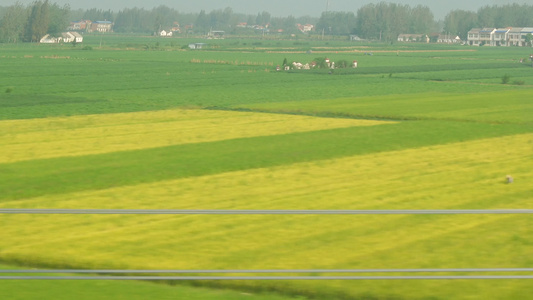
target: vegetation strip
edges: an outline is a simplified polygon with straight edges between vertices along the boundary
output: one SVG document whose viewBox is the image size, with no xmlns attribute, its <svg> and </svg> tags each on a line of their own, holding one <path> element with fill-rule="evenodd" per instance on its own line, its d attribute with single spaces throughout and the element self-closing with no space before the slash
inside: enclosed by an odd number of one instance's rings
<svg viewBox="0 0 533 300">
<path fill-rule="evenodd" d="M 439 215 L 482 214 L 533 214 L 533 209 L 485 209 L 481 210 L 469 209 L 456 210 L 452 209 L 440 210 L 133 210 L 123 209 L 119 210 L 93 209 L 0 209 L 0 214 L 93 214 L 97 215 L 100 214 L 107 215 L 111 214 L 118 215 Z"/>
</svg>

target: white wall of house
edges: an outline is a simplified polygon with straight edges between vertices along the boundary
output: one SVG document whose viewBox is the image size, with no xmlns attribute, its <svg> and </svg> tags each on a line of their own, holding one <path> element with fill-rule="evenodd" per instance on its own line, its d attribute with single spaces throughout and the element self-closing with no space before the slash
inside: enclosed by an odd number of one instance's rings
<svg viewBox="0 0 533 300">
<path fill-rule="evenodd" d="M 481 29 L 473 29 L 468 32 L 468 44 L 471 45 L 478 46 L 482 44 L 492 46 L 531 46 L 526 44 L 526 38 L 527 34 L 533 34 L 533 28 L 501 28 L 497 29 L 493 28 L 485 28 Z"/>
</svg>

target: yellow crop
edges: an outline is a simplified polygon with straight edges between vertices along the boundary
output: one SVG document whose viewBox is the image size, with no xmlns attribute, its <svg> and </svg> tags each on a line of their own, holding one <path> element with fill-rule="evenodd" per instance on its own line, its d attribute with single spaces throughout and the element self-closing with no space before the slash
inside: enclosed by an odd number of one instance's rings
<svg viewBox="0 0 533 300">
<path fill-rule="evenodd" d="M 390 122 L 359 120 L 322 118 L 303 116 L 258 113 L 176 109 L 160 111 L 79 116 L 62 118 L 50 118 L 30 120 L 0 121 L 0 163 L 12 162 L 35 159 L 105 153 L 119 151 L 159 147 L 179 144 L 209 142 L 230 139 L 291 133 L 357 126 L 371 126 Z"/>
</svg>

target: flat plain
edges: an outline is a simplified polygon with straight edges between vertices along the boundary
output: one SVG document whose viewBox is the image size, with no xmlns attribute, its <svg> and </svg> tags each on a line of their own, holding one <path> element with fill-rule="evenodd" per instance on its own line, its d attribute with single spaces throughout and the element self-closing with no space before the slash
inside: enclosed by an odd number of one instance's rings
<svg viewBox="0 0 533 300">
<path fill-rule="evenodd" d="M 530 209 L 533 177 L 533 67 L 517 62 L 529 54 L 528 48 L 500 48 L 403 44 L 389 45 L 375 44 L 361 45 L 338 41 L 219 40 L 211 50 L 187 51 L 165 39 L 106 37 L 100 49 L 100 37 L 86 37 L 93 51 L 66 45 L 1 45 L 0 126 L 0 208 L 205 209 Z M 493 215 L 443 216 L 60 216 L 1 215 L 0 261 L 9 266 L 40 268 L 121 269 L 347 269 L 533 268 L 532 218 L 525 216 Z M 257 299 L 337 299 L 466 299 L 479 298 L 510 299 L 527 298 L 533 291 L 529 280 L 444 280 L 288 281 L 199 281 L 194 283 L 211 289 L 140 284 L 141 288 L 158 290 L 163 300 L 168 289 L 192 289 L 198 299 L 223 299 L 221 288 L 256 294 Z M 325 55 L 331 59 L 358 60 L 358 69 L 277 72 L 274 68 L 284 60 L 306 62 Z M 100 283 L 119 294 L 134 285 Z M 1 290 L 16 290 L 24 283 L 3 282 Z M 516 179 L 512 185 L 504 181 L 508 173 Z M 509 84 L 501 84 L 505 75 L 512 77 Z M 55 287 L 45 298 L 54 298 Z"/>
</svg>

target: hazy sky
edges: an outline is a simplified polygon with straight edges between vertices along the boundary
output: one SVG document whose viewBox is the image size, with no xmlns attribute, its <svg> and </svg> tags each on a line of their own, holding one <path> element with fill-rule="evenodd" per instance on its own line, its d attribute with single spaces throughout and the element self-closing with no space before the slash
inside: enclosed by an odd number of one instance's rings
<svg viewBox="0 0 533 300">
<path fill-rule="evenodd" d="M 49 0 L 53 3 L 57 3 L 61 5 L 68 4 L 74 9 L 83 8 L 81 9 L 93 8 L 110 9 L 116 11 L 124 8 L 141 7 L 150 9 L 155 6 L 164 5 L 174 8 L 182 12 L 198 12 L 203 9 L 208 12 L 214 9 L 222 9 L 226 7 L 231 7 L 233 11 L 239 13 L 256 14 L 263 11 L 269 12 L 274 16 L 285 16 L 292 15 L 297 17 L 307 15 L 318 17 L 326 8 L 327 0 L 210 0 L 92 0 Z M 486 5 L 498 5 L 514 3 L 527 3 L 531 4 L 531 0 L 449 0 L 445 1 L 433 0 L 396 0 L 385 2 L 401 3 L 413 6 L 420 4 L 429 6 L 437 19 L 442 19 L 451 10 L 456 9 L 471 10 L 475 11 L 479 8 Z M 352 11 L 355 13 L 359 7 L 369 3 L 377 3 L 384 0 L 329 0 L 329 9 L 333 11 Z M 0 0 L 0 5 L 7 6 L 15 3 L 17 0 L 5 0 Z M 34 0 L 18 0 L 20 3 L 27 4 L 34 2 Z"/>
</svg>

